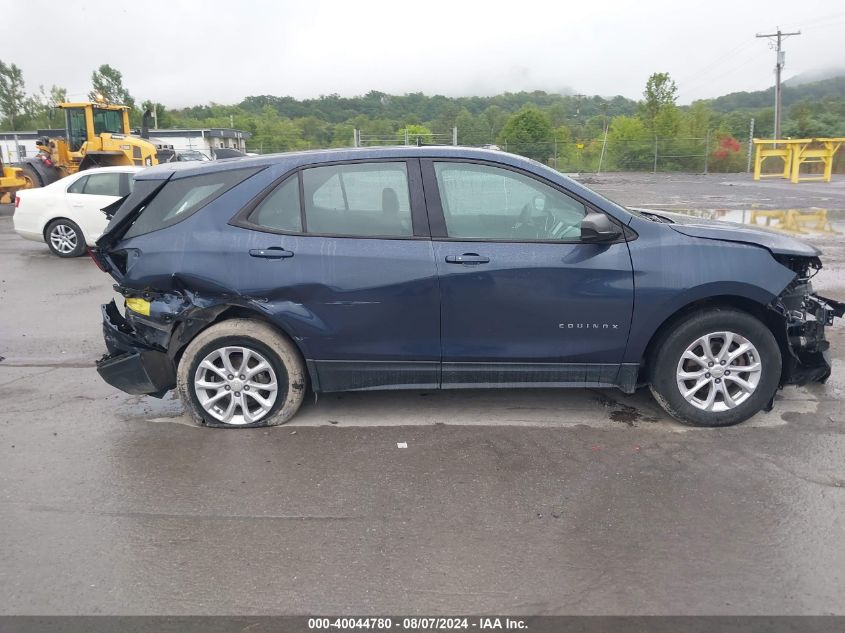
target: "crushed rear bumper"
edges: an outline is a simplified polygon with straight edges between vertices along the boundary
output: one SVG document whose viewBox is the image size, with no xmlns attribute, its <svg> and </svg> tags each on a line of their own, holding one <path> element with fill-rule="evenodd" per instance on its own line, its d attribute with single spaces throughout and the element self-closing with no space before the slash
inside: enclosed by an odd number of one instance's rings
<svg viewBox="0 0 845 633">
<path fill-rule="evenodd" d="M 150 395 L 161 398 L 166 392 L 174 387 L 176 382 L 175 366 L 171 358 L 163 351 L 152 348 L 142 343 L 138 335 L 129 323 L 120 313 L 114 301 L 102 306 L 104 338 L 108 351 L 97 363 L 97 371 L 107 383 L 127 393 L 135 395 Z"/>
</svg>

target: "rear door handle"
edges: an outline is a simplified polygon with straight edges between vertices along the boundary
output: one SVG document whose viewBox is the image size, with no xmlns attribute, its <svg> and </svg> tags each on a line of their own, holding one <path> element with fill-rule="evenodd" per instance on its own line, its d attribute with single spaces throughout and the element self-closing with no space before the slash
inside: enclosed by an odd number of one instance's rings
<svg viewBox="0 0 845 633">
<path fill-rule="evenodd" d="M 280 247 L 270 247 L 266 249 L 251 249 L 249 252 L 250 256 L 254 257 L 270 259 L 280 259 L 294 257 L 294 252 L 286 250 Z"/>
<path fill-rule="evenodd" d="M 473 265 L 489 263 L 490 259 L 486 256 L 482 256 L 476 253 L 465 253 L 458 256 L 446 256 L 445 260 L 447 263 L 458 264 L 468 264 Z"/>
</svg>

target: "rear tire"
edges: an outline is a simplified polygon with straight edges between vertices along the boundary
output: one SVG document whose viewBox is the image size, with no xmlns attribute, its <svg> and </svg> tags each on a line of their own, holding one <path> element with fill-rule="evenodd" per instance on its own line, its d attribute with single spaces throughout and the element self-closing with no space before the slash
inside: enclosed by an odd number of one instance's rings
<svg viewBox="0 0 845 633">
<path fill-rule="evenodd" d="M 49 223 L 45 231 L 45 241 L 52 252 L 59 257 L 66 258 L 78 257 L 82 255 L 86 252 L 87 247 L 84 235 L 79 226 L 75 223 L 68 219 L 60 218 Z"/>
<path fill-rule="evenodd" d="M 680 321 L 658 341 L 651 359 L 651 391 L 657 401 L 667 413 L 680 421 L 694 426 L 719 427 L 734 425 L 744 421 L 763 409 L 772 399 L 779 385 L 782 367 L 780 348 L 771 331 L 759 320 L 747 313 L 730 309 L 714 309 L 692 315 Z"/>
<path fill-rule="evenodd" d="M 197 335 L 186 348 L 177 369 L 177 389 L 188 412 L 197 424 L 226 428 L 244 428 L 280 425 L 290 420 L 302 404 L 306 389 L 306 375 L 304 365 L 297 348 L 291 341 L 268 324 L 254 319 L 232 319 L 215 324 Z"/>
</svg>

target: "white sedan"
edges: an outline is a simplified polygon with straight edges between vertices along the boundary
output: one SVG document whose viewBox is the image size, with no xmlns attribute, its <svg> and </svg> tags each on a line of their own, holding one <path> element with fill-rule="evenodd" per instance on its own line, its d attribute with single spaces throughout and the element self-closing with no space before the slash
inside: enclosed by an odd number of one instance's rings
<svg viewBox="0 0 845 633">
<path fill-rule="evenodd" d="M 16 195 L 13 222 L 15 231 L 24 238 L 36 241 L 45 242 L 53 253 L 61 257 L 76 257 L 86 253 L 86 245 L 93 246 L 109 222 L 101 209 L 130 193 L 134 182 L 133 177 L 142 167 L 120 166 L 89 169 L 61 179 L 42 188 L 19 190 Z"/>
</svg>

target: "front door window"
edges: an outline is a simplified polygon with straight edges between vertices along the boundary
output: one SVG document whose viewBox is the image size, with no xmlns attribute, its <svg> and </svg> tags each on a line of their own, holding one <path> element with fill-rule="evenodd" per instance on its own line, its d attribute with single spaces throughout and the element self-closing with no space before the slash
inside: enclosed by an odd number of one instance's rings
<svg viewBox="0 0 845 633">
<path fill-rule="evenodd" d="M 535 179 L 507 169 L 480 164 L 436 162 L 434 166 L 440 192 L 448 236 L 453 238 L 519 241 L 576 241 L 580 239 L 580 224 L 586 213 L 584 205 L 571 197 Z"/>
</svg>

